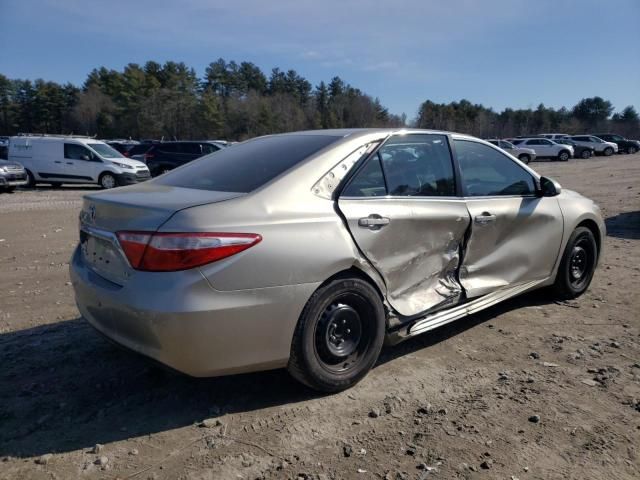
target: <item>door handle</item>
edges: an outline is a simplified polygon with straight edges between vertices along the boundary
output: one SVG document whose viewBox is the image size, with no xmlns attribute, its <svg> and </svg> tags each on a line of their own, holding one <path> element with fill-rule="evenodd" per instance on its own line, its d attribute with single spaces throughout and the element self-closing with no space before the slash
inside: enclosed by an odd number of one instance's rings
<svg viewBox="0 0 640 480">
<path fill-rule="evenodd" d="M 377 214 L 372 214 L 367 217 L 361 218 L 358 221 L 358 225 L 362 227 L 367 228 L 374 230 L 378 230 L 383 227 L 390 223 L 390 219 L 386 217 L 383 217 Z"/>
<path fill-rule="evenodd" d="M 483 212 L 481 215 L 475 216 L 474 221 L 475 219 L 475 223 L 481 225 L 485 225 L 494 222 L 496 219 L 496 215 L 491 214 L 488 212 Z"/>
<path fill-rule="evenodd" d="M 66 164 L 71 165 L 75 164 L 72 162 L 66 162 Z"/>
<path fill-rule="evenodd" d="M 58 163 L 59 164 L 63 162 L 61 161 L 54 161 L 54 163 Z"/>
</svg>

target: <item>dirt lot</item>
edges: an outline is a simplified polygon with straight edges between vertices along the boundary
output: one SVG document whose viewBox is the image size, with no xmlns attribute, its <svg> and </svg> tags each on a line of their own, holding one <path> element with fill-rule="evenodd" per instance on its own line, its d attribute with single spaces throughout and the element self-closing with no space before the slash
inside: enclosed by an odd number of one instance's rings
<svg viewBox="0 0 640 480">
<path fill-rule="evenodd" d="M 332 396 L 319 396 L 299 386 L 282 371 L 212 379 L 194 379 L 166 371 L 133 354 L 115 347 L 100 337 L 78 316 L 68 278 L 68 261 L 76 241 L 81 189 L 45 190 L 0 195 L 0 479 L 136 478 L 232 479 L 315 478 L 496 478 L 543 479 L 566 478 L 628 479 L 640 477 L 640 155 L 532 164 L 537 170 L 597 200 L 606 215 L 609 232 L 605 254 L 590 291 L 575 302 L 554 303 L 544 291 L 531 293 L 458 323 L 384 351 L 378 366 L 355 389 Z"/>
</svg>

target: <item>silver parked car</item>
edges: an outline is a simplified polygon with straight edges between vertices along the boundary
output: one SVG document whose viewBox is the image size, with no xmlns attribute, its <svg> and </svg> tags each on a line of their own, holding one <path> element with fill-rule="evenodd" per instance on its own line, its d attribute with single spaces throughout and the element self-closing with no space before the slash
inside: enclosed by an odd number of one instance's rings
<svg viewBox="0 0 640 480">
<path fill-rule="evenodd" d="M 598 137 L 590 135 L 579 135 L 570 137 L 570 140 L 574 141 L 577 145 L 589 147 L 593 148 L 597 154 L 606 156 L 610 156 L 614 153 L 617 153 L 619 148 L 617 144 L 613 142 L 608 142 L 603 140 Z"/>
<path fill-rule="evenodd" d="M 605 229 L 598 207 L 590 200 L 540 175 L 488 142 L 464 135 L 422 130 L 366 129 L 313 131 L 260 137 L 208 155 L 146 183 L 85 196 L 80 218 L 80 243 L 69 266 L 79 311 L 96 329 L 120 344 L 196 377 L 285 367 L 300 381 L 321 391 L 337 391 L 354 385 L 374 366 L 384 341 L 392 344 L 462 318 L 524 292 L 548 285 L 557 297 L 577 297 L 588 288 L 601 253 Z"/>
<path fill-rule="evenodd" d="M 499 147 L 507 152 L 517 158 L 524 163 L 527 164 L 536 159 L 536 155 L 535 149 L 521 147 L 517 146 L 510 142 L 506 140 L 494 139 L 488 139 L 487 141 Z"/>
</svg>

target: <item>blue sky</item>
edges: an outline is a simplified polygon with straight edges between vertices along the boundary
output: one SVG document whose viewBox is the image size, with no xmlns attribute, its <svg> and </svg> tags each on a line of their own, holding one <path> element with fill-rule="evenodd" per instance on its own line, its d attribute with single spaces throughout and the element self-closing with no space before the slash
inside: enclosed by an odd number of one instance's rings
<svg viewBox="0 0 640 480">
<path fill-rule="evenodd" d="M 421 101 L 449 102 L 463 98 L 500 110 L 505 107 L 572 106 L 583 97 L 599 95 L 610 100 L 619 111 L 630 103 L 640 110 L 640 0 L 398 0 L 376 1 L 354 0 L 182 0 L 178 1 L 0 0 L 0 73 L 12 78 L 36 78 L 81 84 L 91 69 L 102 66 L 121 70 L 125 64 L 172 60 L 183 61 L 202 75 L 207 65 L 221 56 L 227 60 L 252 61 L 268 73 L 272 67 L 292 68 L 315 84 L 336 75 L 381 100 L 393 113 L 404 113 L 413 118 Z"/>
</svg>

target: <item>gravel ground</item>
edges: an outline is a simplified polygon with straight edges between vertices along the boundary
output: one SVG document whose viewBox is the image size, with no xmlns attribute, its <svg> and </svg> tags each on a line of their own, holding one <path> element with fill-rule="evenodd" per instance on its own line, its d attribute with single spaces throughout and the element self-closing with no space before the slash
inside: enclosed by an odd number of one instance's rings
<svg viewBox="0 0 640 480">
<path fill-rule="evenodd" d="M 532 293 L 384 351 L 377 367 L 355 388 L 333 396 L 320 396 L 296 384 L 283 370 L 214 379 L 192 379 L 163 369 L 102 339 L 78 316 L 68 278 L 68 261 L 77 238 L 77 217 L 83 188 L 25 191 L 0 195 L 0 479 L 136 478 L 223 479 L 287 478 L 302 479 L 354 478 L 415 479 L 431 478 L 608 479 L 640 479 L 640 155 L 553 163 L 534 163 L 532 167 L 597 200 L 607 218 L 606 251 L 589 292 L 574 302 L 554 303 L 544 290 Z"/>
</svg>

